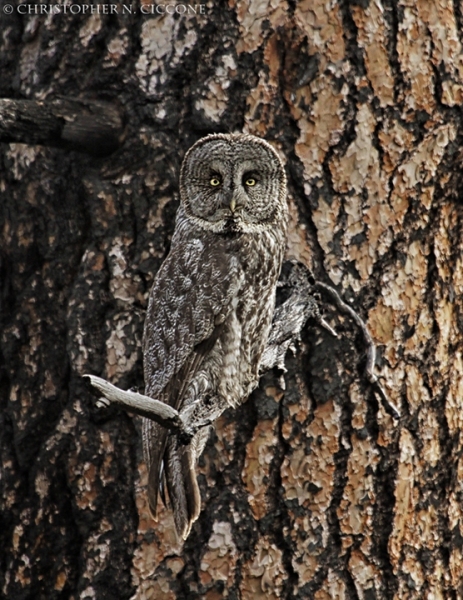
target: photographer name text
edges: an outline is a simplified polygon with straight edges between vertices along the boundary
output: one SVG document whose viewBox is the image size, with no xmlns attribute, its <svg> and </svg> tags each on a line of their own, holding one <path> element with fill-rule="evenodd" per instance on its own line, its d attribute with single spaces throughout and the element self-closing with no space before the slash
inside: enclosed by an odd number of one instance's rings
<svg viewBox="0 0 463 600">
<path fill-rule="evenodd" d="M 89 15 L 96 14 L 134 14 L 157 15 L 174 14 L 183 15 L 202 15 L 206 14 L 206 4 L 184 4 L 180 3 L 162 4 L 142 4 L 139 6 L 128 4 L 69 4 L 21 4 L 17 6 L 6 4 L 2 7 L 5 14 L 11 14 L 14 12 L 24 15 L 75 14 L 85 14 Z"/>
</svg>

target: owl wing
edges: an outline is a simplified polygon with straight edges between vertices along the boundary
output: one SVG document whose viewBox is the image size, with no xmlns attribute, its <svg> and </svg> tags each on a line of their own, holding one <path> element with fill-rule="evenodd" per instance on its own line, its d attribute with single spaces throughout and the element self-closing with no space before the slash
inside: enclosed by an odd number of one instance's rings
<svg viewBox="0 0 463 600">
<path fill-rule="evenodd" d="M 146 392 L 150 395 L 165 394 L 170 397 L 169 389 L 174 383 L 174 378 L 190 359 L 197 366 L 192 354 L 199 345 L 213 336 L 215 329 L 224 322 L 231 309 L 232 301 L 237 295 L 244 280 L 244 273 L 236 256 L 216 247 L 225 243 L 220 239 L 203 241 L 195 239 L 183 244 L 175 244 L 157 274 L 151 292 L 145 324 L 143 347 Z M 176 405 L 169 400 L 170 405 Z"/>
<path fill-rule="evenodd" d="M 157 274 L 151 293 L 145 325 L 143 345 L 146 394 L 181 410 L 186 390 L 218 338 L 223 323 L 230 312 L 244 279 L 243 270 L 235 255 L 227 252 L 226 241 L 213 235 L 210 241 L 195 239 L 173 243 L 170 253 Z M 172 441 L 167 445 L 168 431 L 153 421 L 144 418 L 143 429 L 143 442 L 145 458 L 149 466 L 148 495 L 150 510 L 155 517 L 162 463 L 166 462 L 166 478 L 177 530 L 185 538 L 200 509 L 200 497 L 195 474 L 194 453 L 186 446 L 180 447 Z"/>
</svg>

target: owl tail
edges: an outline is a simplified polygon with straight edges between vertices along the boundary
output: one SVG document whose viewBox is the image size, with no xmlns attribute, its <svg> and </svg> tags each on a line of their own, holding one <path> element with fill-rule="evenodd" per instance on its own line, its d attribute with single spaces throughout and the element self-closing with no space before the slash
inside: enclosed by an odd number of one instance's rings
<svg viewBox="0 0 463 600">
<path fill-rule="evenodd" d="M 151 515 L 156 520 L 158 497 L 160 490 L 160 483 L 163 476 L 163 458 L 167 442 L 167 433 L 166 429 L 148 419 L 144 418 L 142 424 L 142 429 L 143 451 L 145 463 L 149 465 L 148 486 L 148 502 Z"/>
<path fill-rule="evenodd" d="M 201 498 L 195 470 L 195 455 L 193 449 L 188 446 L 179 444 L 175 436 L 170 436 L 168 439 L 164 459 L 166 484 L 174 515 L 174 520 L 177 533 L 184 540 L 188 537 L 192 525 L 198 518 L 201 508 Z"/>
</svg>

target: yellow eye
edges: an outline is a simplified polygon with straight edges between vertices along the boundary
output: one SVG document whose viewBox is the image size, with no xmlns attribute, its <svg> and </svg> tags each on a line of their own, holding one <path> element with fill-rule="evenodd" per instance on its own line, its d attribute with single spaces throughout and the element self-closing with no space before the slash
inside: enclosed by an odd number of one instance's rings
<svg viewBox="0 0 463 600">
<path fill-rule="evenodd" d="M 253 186 L 257 183 L 255 178 L 250 177 L 245 180 L 245 185 L 248 186 L 252 187 Z"/>
<path fill-rule="evenodd" d="M 220 185 L 221 184 L 221 180 L 217 177 L 212 177 L 210 181 L 210 185 L 215 187 Z"/>
</svg>

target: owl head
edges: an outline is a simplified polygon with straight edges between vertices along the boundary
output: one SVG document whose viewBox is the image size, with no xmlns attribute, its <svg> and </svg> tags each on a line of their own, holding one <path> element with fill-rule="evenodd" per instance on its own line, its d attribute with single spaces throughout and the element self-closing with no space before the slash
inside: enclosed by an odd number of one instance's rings
<svg viewBox="0 0 463 600">
<path fill-rule="evenodd" d="M 181 205 L 186 216 L 194 221 L 201 228 L 218 233 L 251 233 L 282 225 L 286 218 L 287 208 L 285 171 L 277 152 L 264 140 L 248 134 L 213 134 L 201 139 L 190 148 L 183 161 L 180 177 L 180 191 Z"/>
</svg>

